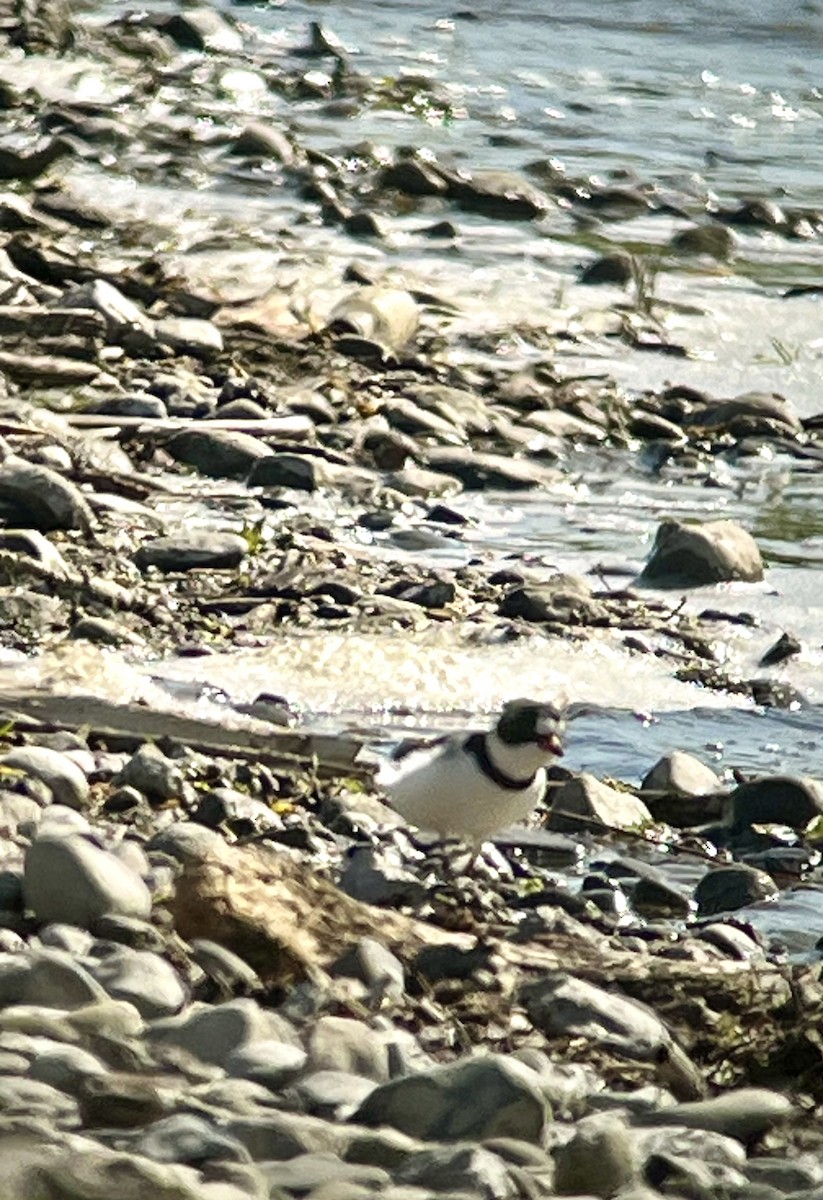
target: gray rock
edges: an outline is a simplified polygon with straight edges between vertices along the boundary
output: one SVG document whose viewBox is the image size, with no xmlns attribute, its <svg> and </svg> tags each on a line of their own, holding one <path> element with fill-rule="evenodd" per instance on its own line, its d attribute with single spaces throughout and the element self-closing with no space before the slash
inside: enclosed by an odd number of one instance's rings
<svg viewBox="0 0 823 1200">
<path fill-rule="evenodd" d="M 334 1070 L 321 1070 L 305 1076 L 286 1090 L 284 1098 L 289 1107 L 293 1107 L 309 1114 L 336 1120 L 346 1120 L 355 1112 L 377 1085 L 374 1081 L 349 1072 Z"/>
<path fill-rule="evenodd" d="M 26 831 L 32 831 L 39 823 L 42 817 L 42 808 L 34 799 L 14 793 L 4 792 L 0 794 L 0 837 L 12 839 Z M 0 903 L 0 908 L 5 907 Z"/>
<path fill-rule="evenodd" d="M 62 920 L 87 929 L 98 917 L 108 912 L 141 918 L 147 918 L 151 910 L 151 896 L 143 880 L 115 857 L 76 834 L 63 837 L 41 837 L 28 848 L 25 860 L 23 885 L 26 905 L 41 923 Z"/>
<path fill-rule="evenodd" d="M 772 901 L 778 899 L 779 891 L 770 875 L 756 868 L 740 863 L 709 870 L 698 883 L 694 893 L 698 918 L 736 910 L 763 901 Z"/>
<path fill-rule="evenodd" d="M 149 1020 L 173 1015 L 181 1010 L 187 999 L 187 992 L 179 976 L 170 963 L 157 954 L 124 946 L 112 947 L 102 958 L 89 957 L 85 960 L 88 970 L 112 998 L 130 1002 L 145 1019 Z"/>
<path fill-rule="evenodd" d="M 130 1129 L 144 1126 L 167 1115 L 170 1097 L 166 1088 L 162 1094 L 155 1080 L 131 1073 L 111 1072 L 104 1075 L 87 1076 L 82 1085 L 79 1096 L 80 1115 L 85 1126 L 93 1128 Z"/>
<path fill-rule="evenodd" d="M 78 1120 L 78 1106 L 74 1099 L 47 1083 L 29 1078 L 18 1078 L 0 1077 L 0 1115 L 6 1118 L 16 1116 L 40 1116 L 64 1128 L 76 1127 Z"/>
<path fill-rule="evenodd" d="M 767 436 L 795 436 L 802 431 L 803 427 L 791 401 L 780 395 L 772 393 L 749 392 L 729 399 L 707 401 L 705 405 L 694 408 L 689 418 L 688 424 L 724 430 L 744 436 L 751 436 L 761 432 Z"/>
<path fill-rule="evenodd" d="M 190 944 L 192 959 L 216 986 L 228 999 L 233 992 L 243 994 L 262 989 L 262 984 L 258 975 L 245 961 L 228 949 L 207 939 L 193 939 Z"/>
<path fill-rule="evenodd" d="M 158 341 L 182 353 L 192 355 L 199 358 L 209 358 L 221 352 L 223 348 L 223 338 L 221 332 L 211 321 L 200 318 L 165 316 L 155 323 L 155 334 Z"/>
<path fill-rule="evenodd" d="M 267 1087 L 249 1080 L 222 1076 L 215 1080 L 192 1088 L 189 1095 L 198 1107 L 198 1111 L 211 1111 L 221 1118 L 260 1117 L 272 1108 L 281 1106 Z"/>
<path fill-rule="evenodd" d="M 208 51 L 212 53 L 233 55 L 243 50 L 243 39 L 237 28 L 217 11 L 210 7 L 194 5 L 181 12 L 170 15 L 163 20 L 161 27 L 165 33 L 175 41 L 178 46 L 185 50 Z"/>
<path fill-rule="evenodd" d="M 771 1129 L 790 1119 L 795 1111 L 792 1101 L 779 1093 L 765 1088 L 740 1088 L 710 1099 L 681 1104 L 638 1115 L 635 1119 L 635 1124 L 680 1126 L 714 1132 L 747 1144 L 755 1140 Z"/>
<path fill-rule="evenodd" d="M 655 1187 L 657 1193 L 691 1196 L 745 1195 L 748 1199 L 750 1195 L 748 1182 L 741 1172 L 728 1167 L 704 1162 L 697 1158 L 685 1158 L 663 1150 L 649 1155 L 644 1165 L 644 1175 L 647 1181 Z"/>
<path fill-rule="evenodd" d="M 426 891 L 425 887 L 413 873 L 402 865 L 399 855 L 390 849 L 382 851 L 372 846 L 354 846 L 351 850 L 339 884 L 341 890 L 354 899 L 376 905 L 396 906 L 407 903 L 413 905 L 422 901 Z"/>
<path fill-rule="evenodd" d="M 134 787 L 151 801 L 161 802 L 182 797 L 185 789 L 183 774 L 177 762 L 167 757 L 153 743 L 145 743 L 132 755 L 114 781 L 120 785 Z"/>
<path fill-rule="evenodd" d="M 273 1091 L 277 1091 L 296 1078 L 306 1066 L 307 1054 L 299 1047 L 270 1039 L 247 1042 L 234 1051 L 225 1059 L 224 1068 L 229 1076 L 250 1080 L 260 1084 Z"/>
<path fill-rule="evenodd" d="M 579 283 L 588 285 L 613 284 L 619 286 L 624 286 L 633 280 L 637 268 L 634 256 L 624 251 L 617 251 L 612 253 L 599 256 L 585 266 L 579 274 Z"/>
<path fill-rule="evenodd" d="M 375 938 L 364 937 L 346 952 L 333 966 L 332 974 L 357 979 L 364 983 L 375 996 L 382 995 L 392 999 L 398 999 L 405 993 L 405 971 L 402 963 L 391 951 Z"/>
<path fill-rule="evenodd" d="M 22 746 L 14 749 L 0 757 L 0 766 L 21 771 L 42 781 L 48 786 L 56 802 L 73 809 L 83 809 L 88 802 L 89 786 L 85 775 L 78 765 L 66 754 L 41 746 Z"/>
<path fill-rule="evenodd" d="M 562 972 L 554 972 L 521 988 L 520 998 L 532 1023 L 548 1036 L 584 1037 L 599 1043 L 625 1048 L 636 1058 L 650 1057 L 660 1047 L 671 1043 L 671 1037 L 665 1024 L 645 1005 Z"/>
<path fill-rule="evenodd" d="M 91 828 L 88 818 L 78 811 L 62 805 L 52 804 L 45 809 L 36 828 L 35 835 L 37 839 L 57 838 L 90 832 Z"/>
<path fill-rule="evenodd" d="M 227 825 L 234 833 L 247 834 L 277 826 L 282 828 L 282 821 L 264 802 L 234 789 L 226 787 L 218 787 L 204 793 L 193 815 L 193 820 L 214 829 Z"/>
<path fill-rule="evenodd" d="M 167 407 L 163 400 L 149 393 L 140 392 L 124 395 L 112 396 L 98 403 L 90 411 L 103 415 L 109 415 L 121 417 L 137 417 L 153 419 L 166 419 L 168 415 Z"/>
<path fill-rule="evenodd" d="M 102 279 L 97 279 L 66 291 L 57 306 L 73 308 L 87 308 L 101 313 L 105 320 L 109 337 L 113 341 L 121 343 L 124 337 L 142 335 L 144 346 L 150 346 L 154 340 L 154 323 L 139 306 L 122 294 L 116 287 Z"/>
<path fill-rule="evenodd" d="M 48 1159 L 41 1168 L 41 1175 L 51 1200 L 118 1200 L 190 1200 L 205 1200 L 199 1173 L 191 1168 L 175 1164 L 156 1163 L 149 1159 L 100 1147 L 80 1153 L 69 1151 Z"/>
<path fill-rule="evenodd" d="M 38 1054 L 32 1061 L 28 1071 L 28 1078 L 48 1084 L 69 1095 L 76 1096 L 80 1093 L 85 1079 L 92 1075 L 101 1075 L 107 1073 L 107 1067 L 97 1056 L 77 1046 L 65 1045 Z"/>
<path fill-rule="evenodd" d="M 358 1110 L 355 1120 L 364 1125 L 388 1125 L 412 1136 L 450 1141 L 512 1135 L 528 1141 L 540 1142 L 548 1116 L 547 1106 L 533 1073 L 520 1062 L 500 1055 L 488 1055 L 459 1062 L 391 1081 L 375 1089 Z"/>
<path fill-rule="evenodd" d="M 479 453 L 469 448 L 443 448 L 429 449 L 427 454 L 428 466 L 434 470 L 459 479 L 467 490 L 491 490 L 518 491 L 541 487 L 549 487 L 556 483 L 560 477 L 558 472 L 535 462 L 488 453 Z"/>
<path fill-rule="evenodd" d="M 214 1122 L 197 1115 L 188 1113 L 175 1113 L 148 1126 L 133 1145 L 134 1152 L 158 1162 L 175 1162 L 198 1166 L 203 1163 L 212 1161 L 251 1162 L 251 1157 L 246 1148 L 237 1140 L 224 1134 Z"/>
<path fill-rule="evenodd" d="M 636 830 L 652 822 L 651 812 L 641 799 L 631 793 L 620 791 L 605 784 L 592 775 L 584 773 L 553 789 L 550 812 L 546 825 L 551 831 L 576 833 L 587 827 Z"/>
<path fill-rule="evenodd" d="M 715 223 L 706 223 L 689 227 L 674 234 L 669 241 L 669 247 L 677 253 L 692 255 L 707 256 L 723 262 L 732 256 L 735 246 L 735 236 L 728 227 Z"/>
<path fill-rule="evenodd" d="M 143 639 L 118 621 L 113 619 L 86 616 L 81 618 L 72 625 L 68 635 L 75 640 L 85 640 L 96 644 L 112 646 L 143 644 Z"/>
<path fill-rule="evenodd" d="M 541 217 L 552 207 L 552 202 L 548 195 L 517 173 L 504 170 L 495 170 L 475 172 L 461 169 L 459 173 L 440 170 L 441 177 L 446 181 L 449 197 L 455 200 L 461 208 L 482 213 L 495 219 L 528 220 Z"/>
<path fill-rule="evenodd" d="M 783 1158 L 762 1156 L 750 1159 L 746 1165 L 745 1172 L 751 1184 L 765 1184 L 774 1187 L 781 1193 L 794 1192 L 817 1188 L 823 1183 L 823 1166 L 819 1159 L 808 1157 L 801 1161 L 793 1161 Z"/>
<path fill-rule="evenodd" d="M 231 143 L 226 152 L 241 157 L 260 159 L 273 159 L 288 166 L 293 162 L 294 152 L 291 144 L 285 134 L 278 128 L 261 122 L 253 121 L 244 127 Z"/>
<path fill-rule="evenodd" d="M 189 861 L 206 859 L 226 843 L 221 834 L 197 823 L 188 821 L 179 821 L 171 824 L 154 835 L 146 845 L 147 850 L 157 852 L 184 863 Z"/>
<path fill-rule="evenodd" d="M 59 949 L 44 948 L 36 950 L 24 957 L 13 955 L 0 963 L 0 998 L 4 1004 L 38 1005 L 69 1010 L 79 1008 L 105 998 L 105 993 L 80 963 L 76 962 L 71 954 Z"/>
<path fill-rule="evenodd" d="M 595 1117 L 578 1123 L 571 1139 L 555 1151 L 555 1190 L 561 1194 L 577 1193 L 609 1198 L 633 1180 L 637 1172 L 638 1163 L 632 1131 L 622 1122 L 612 1117 Z"/>
<path fill-rule="evenodd" d="M 751 535 L 734 521 L 722 520 L 692 526 L 675 520 L 666 520 L 659 524 L 651 554 L 637 582 L 657 587 L 696 587 L 735 580 L 758 581 L 763 578 L 763 565 L 759 549 Z"/>
<path fill-rule="evenodd" d="M 321 457 L 282 452 L 278 452 L 259 459 L 252 467 L 247 478 L 248 487 L 283 487 L 303 491 L 312 492 L 330 483 L 332 475 L 330 466 Z"/>
<path fill-rule="evenodd" d="M 226 1124 L 226 1132 L 240 1141 L 246 1146 L 255 1161 L 260 1162 L 273 1160 L 280 1162 L 305 1154 L 326 1153 L 337 1155 L 343 1152 L 351 1137 L 350 1131 L 344 1126 L 303 1114 L 274 1110 L 263 1115 L 244 1116 L 232 1119 Z"/>
<path fill-rule="evenodd" d="M 823 814 L 823 783 L 810 777 L 776 775 L 748 781 L 738 786 L 729 796 L 726 803 L 725 821 L 734 830 L 741 830 L 756 824 L 776 824 L 787 825 L 796 830 L 803 831 L 808 824 Z"/>
<path fill-rule="evenodd" d="M 217 531 L 182 531 L 177 535 L 146 540 L 139 548 L 134 557 L 135 565 L 142 571 L 154 566 L 163 573 L 182 572 L 199 569 L 233 569 L 241 563 L 248 553 L 248 543 L 241 535 Z"/>
<path fill-rule="evenodd" d="M 20 522 L 42 532 L 57 530 L 70 530 L 89 531 L 93 523 L 92 510 L 79 488 L 52 469 L 11 456 L 0 464 L 0 501 L 13 507 L 20 517 Z"/>
<path fill-rule="evenodd" d="M 315 1071 L 333 1071 L 346 1072 L 379 1082 L 387 1081 L 389 1077 L 388 1059 L 385 1034 L 376 1031 L 363 1022 L 350 1018 L 325 1015 L 319 1018 L 310 1029 L 307 1045 L 310 1066 Z"/>
<path fill-rule="evenodd" d="M 425 1148 L 423 1143 L 404 1134 L 397 1130 L 387 1127 L 386 1128 L 360 1132 L 354 1135 L 346 1148 L 344 1156 L 346 1162 L 355 1162 L 382 1167 L 392 1172 L 408 1160 L 410 1156 Z"/>
<path fill-rule="evenodd" d="M 204 1007 L 186 1014 L 183 1020 L 156 1024 L 150 1034 L 161 1041 L 182 1047 L 204 1062 L 222 1066 L 233 1052 L 254 1041 L 273 1040 L 301 1048 L 299 1038 L 290 1024 L 278 1014 L 262 1008 L 251 998 L 242 998 L 217 1005 Z"/>
<path fill-rule="evenodd" d="M 511 1200 L 521 1194 L 510 1175 L 507 1165 L 495 1154 L 483 1147 L 469 1144 L 459 1144 L 451 1146 L 440 1146 L 420 1151 L 412 1155 L 393 1174 L 397 1182 L 431 1189 L 439 1194 L 444 1192 L 465 1194 L 483 1200 Z"/>
<path fill-rule="evenodd" d="M 102 1001 L 86 1006 L 67 1015 L 66 1022 L 81 1038 L 89 1037 L 123 1041 L 139 1037 L 143 1034 L 144 1023 L 135 1007 L 127 1002 L 107 998 Z"/>
<path fill-rule="evenodd" d="M 663 755 L 645 776 L 641 785 L 643 791 L 662 792 L 677 796 L 698 796 L 716 792 L 723 786 L 720 777 L 709 767 L 696 757 L 681 750 L 673 750 Z"/>
<path fill-rule="evenodd" d="M 271 456 L 272 452 L 262 440 L 251 435 L 225 430 L 212 430 L 196 428 L 183 430 L 171 437 L 165 445 L 167 452 L 177 461 L 193 467 L 206 476 L 217 478 L 245 478 L 258 460 Z"/>
<path fill-rule="evenodd" d="M 333 1183 L 338 1195 L 343 1196 L 342 1188 L 351 1183 L 360 1183 L 369 1188 L 368 1195 L 380 1193 L 392 1180 L 386 1171 L 378 1167 L 342 1162 L 334 1153 L 316 1152 L 296 1156 L 287 1162 L 267 1163 L 261 1164 L 261 1170 L 273 1188 L 281 1188 L 291 1195 L 304 1196 L 325 1184 Z"/>
<path fill-rule="evenodd" d="M 608 619 L 608 609 L 603 603 L 593 598 L 590 588 L 586 581 L 576 576 L 559 574 L 544 582 L 517 587 L 508 592 L 500 604 L 499 611 L 502 616 L 522 619 L 534 623 L 555 622 L 588 625 L 605 623 Z"/>
</svg>

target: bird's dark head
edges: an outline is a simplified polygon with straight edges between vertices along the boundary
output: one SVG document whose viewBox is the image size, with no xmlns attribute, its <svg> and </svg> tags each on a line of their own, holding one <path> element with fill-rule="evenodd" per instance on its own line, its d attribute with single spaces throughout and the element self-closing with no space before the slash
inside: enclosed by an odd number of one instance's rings
<svg viewBox="0 0 823 1200">
<path fill-rule="evenodd" d="M 509 746 L 535 745 L 546 752 L 559 757 L 564 753 L 562 739 L 565 728 L 564 708 L 560 705 L 524 699 L 509 701 L 503 709 L 496 728 L 497 735 L 503 743 Z"/>
</svg>

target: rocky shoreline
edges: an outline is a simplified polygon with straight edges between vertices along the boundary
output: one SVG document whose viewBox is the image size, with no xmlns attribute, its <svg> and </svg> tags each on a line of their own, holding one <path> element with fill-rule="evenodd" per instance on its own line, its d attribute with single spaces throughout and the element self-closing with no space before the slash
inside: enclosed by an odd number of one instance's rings
<svg viewBox="0 0 823 1200">
<path fill-rule="evenodd" d="M 686 754 L 667 755 L 638 788 L 558 769 L 530 828 L 502 831 L 486 866 L 466 878 L 384 805 L 358 739 L 301 730 L 286 696 L 228 711 L 222 724 L 62 687 L 8 688 L 0 695 L 0 1157 L 7 1200 L 157 1200 L 536 1198 L 560 1195 L 806 1198 L 823 1196 L 819 967 L 793 963 L 734 912 L 816 878 L 823 786 L 806 778 L 722 779 Z M 446 105 L 437 89 L 358 76 L 329 30 L 312 26 L 305 45 L 274 55 L 247 26 L 205 6 L 101 20 L 47 3 L 3 8 L 0 234 L 0 647 L 22 656 L 117 652 L 136 662 L 256 647 L 316 629 L 398 636 L 444 627 L 473 645 L 612 637 L 629 654 L 657 656 L 677 678 L 777 706 L 802 702 L 770 669 L 799 649 L 787 633 L 749 679 L 726 666 L 722 632 L 746 613 L 683 610 L 681 589 L 724 580 L 760 580 L 764 568 L 756 542 L 735 522 L 662 523 L 647 563 L 618 587 L 525 564 L 416 565 L 373 552 L 375 534 L 420 552 L 448 547 L 469 523 L 460 496 L 486 492 L 566 494 L 582 453 L 630 453 L 705 487 L 721 469 L 767 451 L 814 465 L 821 455 L 819 416 L 801 420 L 783 397 L 751 393 L 717 399 L 679 386 L 632 396 L 606 377 L 565 379 L 551 356 L 558 329 L 452 334 L 453 305 L 357 253 L 390 237 L 393 217 L 416 213 L 432 239 L 458 240 L 460 212 L 538 223 L 594 211 L 628 215 L 664 205 L 652 186 L 593 188 L 591 181 L 464 171 L 411 151 L 388 159 L 372 147 L 319 152 L 293 123 L 243 122 L 220 81 L 228 70 L 255 72 L 286 106 L 315 95 L 332 129 L 369 103 Z M 159 225 L 78 201 L 70 182 L 76 164 L 161 187 L 222 178 L 276 189 L 293 213 L 276 287 L 210 278 L 202 257 L 230 233 L 158 249 Z M 606 310 L 599 336 L 678 356 L 633 256 L 589 254 L 586 283 L 626 283 L 626 304 Z M 728 256 L 739 223 L 813 237 L 820 217 L 750 203 L 714 212 L 682 201 L 695 229 L 671 253 Z M 301 275 L 301 234 L 327 224 L 352 237 L 351 263 L 333 280 L 309 247 Z M 547 351 L 537 365 L 513 372 L 492 356 L 513 335 Z M 118 102 L 93 103 L 71 87 L 99 63 Z M 595 336 L 566 324 L 564 339 Z"/>
</svg>

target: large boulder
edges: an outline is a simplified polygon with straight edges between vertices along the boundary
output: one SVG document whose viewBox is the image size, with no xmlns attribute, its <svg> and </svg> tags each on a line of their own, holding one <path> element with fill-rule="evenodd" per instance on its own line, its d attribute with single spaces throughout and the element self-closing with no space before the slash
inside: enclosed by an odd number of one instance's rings
<svg viewBox="0 0 823 1200">
<path fill-rule="evenodd" d="M 677 520 L 665 520 L 659 525 L 651 553 L 638 582 L 657 587 L 695 587 L 738 580 L 759 582 L 763 577 L 763 563 L 757 544 L 750 534 L 734 521 L 720 520 L 691 526 Z"/>
</svg>

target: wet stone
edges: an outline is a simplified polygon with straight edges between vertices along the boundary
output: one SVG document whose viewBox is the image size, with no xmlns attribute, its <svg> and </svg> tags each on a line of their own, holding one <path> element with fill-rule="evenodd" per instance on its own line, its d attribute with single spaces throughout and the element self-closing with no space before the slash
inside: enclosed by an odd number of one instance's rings
<svg viewBox="0 0 823 1200">
<path fill-rule="evenodd" d="M 755 824 L 782 824 L 801 831 L 811 822 L 823 814 L 823 783 L 810 777 L 777 775 L 751 780 L 741 784 L 728 796 L 726 820 L 732 830 L 740 830 Z"/>
<path fill-rule="evenodd" d="M 100 402 L 89 411 L 104 415 L 119 417 L 136 417 L 152 419 L 166 419 L 168 415 L 168 409 L 162 399 L 148 393 L 134 393 L 126 395 L 110 397 Z"/>
<path fill-rule="evenodd" d="M 651 813 L 643 801 L 629 792 L 620 791 L 601 782 L 593 775 L 584 773 L 553 789 L 550 811 L 546 827 L 557 832 L 576 833 L 588 825 L 595 828 L 636 829 L 652 821 Z"/>
<path fill-rule="evenodd" d="M 124 1129 L 141 1127 L 166 1115 L 166 1103 L 156 1085 L 149 1080 L 128 1074 L 112 1072 L 104 1075 L 88 1076 L 83 1083 L 79 1097 L 80 1111 L 84 1125 L 93 1128 L 108 1127 Z"/>
<path fill-rule="evenodd" d="M 368 1027 L 365 1023 L 346 1017 L 322 1016 L 315 1023 L 309 1035 L 307 1047 L 311 1069 L 318 1071 L 347 1072 L 380 1082 L 389 1079 L 389 1070 L 386 1040 L 384 1035 Z"/>
<path fill-rule="evenodd" d="M 763 579 L 763 563 L 756 543 L 750 534 L 734 521 L 723 520 L 694 525 L 668 519 L 659 525 L 651 553 L 638 582 L 657 587 L 693 587 L 736 580 L 757 581 Z"/>
<path fill-rule="evenodd" d="M 46 1083 L 70 1095 L 77 1096 L 81 1093 L 86 1077 L 106 1074 L 108 1068 L 97 1056 L 78 1046 L 65 1045 L 40 1053 L 32 1060 L 28 1073 L 28 1078 Z"/>
<path fill-rule="evenodd" d="M 720 867 L 706 873 L 698 883 L 694 895 L 699 917 L 734 911 L 752 904 L 777 898 L 778 890 L 770 875 L 753 867 L 742 864 Z"/>
</svg>

